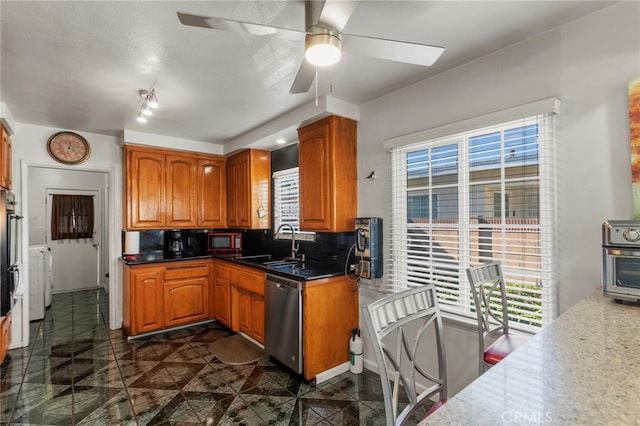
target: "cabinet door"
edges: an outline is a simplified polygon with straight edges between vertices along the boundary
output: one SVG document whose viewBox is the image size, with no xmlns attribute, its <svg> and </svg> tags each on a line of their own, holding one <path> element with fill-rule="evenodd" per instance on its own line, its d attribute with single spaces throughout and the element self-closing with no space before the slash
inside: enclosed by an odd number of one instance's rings
<svg viewBox="0 0 640 426">
<path fill-rule="evenodd" d="M 225 165 L 226 161 L 222 158 L 198 159 L 198 197 L 199 203 L 198 210 L 197 223 L 198 227 L 215 228 L 227 227 L 227 206 L 226 201 L 227 185 Z"/>
<path fill-rule="evenodd" d="M 322 231 L 331 231 L 331 190 L 333 183 L 331 179 L 329 164 L 327 158 L 330 147 L 328 122 L 323 121 L 308 126 L 299 130 L 299 165 L 300 227 L 305 230 Z"/>
<path fill-rule="evenodd" d="M 216 277 L 215 286 L 215 319 L 225 326 L 230 327 L 231 325 L 231 315 L 230 292 L 230 283 L 220 278 Z"/>
<path fill-rule="evenodd" d="M 238 177 L 237 179 L 238 171 L 238 163 L 236 159 L 232 157 L 227 161 L 227 223 L 229 228 L 238 227 Z"/>
<path fill-rule="evenodd" d="M 164 284 L 164 327 L 170 327 L 206 320 L 209 316 L 209 279 L 204 277 L 181 280 L 166 281 Z"/>
<path fill-rule="evenodd" d="M 131 301 L 131 309 L 135 326 L 132 329 L 132 334 L 138 334 L 158 330 L 163 327 L 163 268 L 154 268 L 137 271 L 132 271 L 131 285 L 133 289 L 133 295 Z"/>
<path fill-rule="evenodd" d="M 4 361 L 11 339 L 11 313 L 9 313 L 5 316 L 0 318 L 0 364 Z"/>
<path fill-rule="evenodd" d="M 258 294 L 252 293 L 251 296 L 251 318 L 252 324 L 251 331 L 251 337 L 260 343 L 264 343 L 265 324 L 265 320 L 264 297 Z"/>
<path fill-rule="evenodd" d="M 251 293 L 248 291 L 237 287 L 237 292 L 239 300 L 238 312 L 239 318 L 239 330 L 249 336 L 251 336 L 251 325 L 252 327 L 251 312 L 252 307 L 251 300 Z M 235 311 L 233 314 L 235 315 Z"/>
<path fill-rule="evenodd" d="M 7 189 L 12 189 L 12 146 L 11 137 L 9 133 L 3 127 L 0 130 L 2 134 L 0 158 L 0 167 L 2 168 L 0 172 L 0 186 L 1 186 Z"/>
<path fill-rule="evenodd" d="M 195 227 L 197 223 L 197 198 L 198 194 L 197 185 L 197 161 L 194 157 L 166 155 L 166 225 L 170 227 Z"/>
<path fill-rule="evenodd" d="M 166 223 L 165 216 L 165 159 L 163 154 L 141 150 L 127 149 L 127 175 L 126 179 L 127 189 L 126 194 L 127 222 L 127 229 L 154 229 L 164 227 Z"/>
<path fill-rule="evenodd" d="M 249 228 L 251 225 L 251 202 L 250 204 L 251 187 L 249 179 L 250 177 L 250 168 L 249 155 L 240 154 L 236 163 L 236 186 L 235 191 L 237 213 L 236 214 L 238 227 Z"/>
<path fill-rule="evenodd" d="M 331 116 L 299 129 L 299 169 L 300 191 L 300 229 L 304 231 L 347 232 L 353 230 L 357 208 L 357 123 L 351 119 L 335 116 Z"/>
</svg>

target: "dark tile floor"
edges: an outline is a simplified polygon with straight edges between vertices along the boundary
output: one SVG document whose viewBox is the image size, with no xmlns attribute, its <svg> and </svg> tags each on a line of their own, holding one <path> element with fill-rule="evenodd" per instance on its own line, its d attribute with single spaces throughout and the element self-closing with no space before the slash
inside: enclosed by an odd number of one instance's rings
<svg viewBox="0 0 640 426">
<path fill-rule="evenodd" d="M 384 425 L 383 399 L 378 376 L 365 370 L 364 374 L 354 375 L 348 372 L 319 385 L 308 382 L 268 358 L 253 364 L 234 366 L 221 363 L 209 350 L 210 343 L 232 333 L 214 323 L 128 341 L 122 330 L 108 330 L 108 299 L 103 291 L 91 290 L 54 295 L 52 306 L 48 309 L 44 320 L 31 322 L 31 339 L 28 347 L 11 350 L 0 370 L 0 424 L 62 425 L 240 425 Z"/>
</svg>

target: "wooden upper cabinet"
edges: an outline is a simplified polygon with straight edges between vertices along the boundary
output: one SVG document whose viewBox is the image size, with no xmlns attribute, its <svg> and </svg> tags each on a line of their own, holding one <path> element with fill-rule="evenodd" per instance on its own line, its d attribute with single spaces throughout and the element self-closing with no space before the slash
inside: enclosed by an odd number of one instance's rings
<svg viewBox="0 0 640 426">
<path fill-rule="evenodd" d="M 197 218 L 197 223 L 198 227 L 215 228 L 227 227 L 227 202 L 226 159 L 216 157 L 198 158 L 198 197 L 200 201 Z"/>
<path fill-rule="evenodd" d="M 298 129 L 299 147 L 300 215 L 300 227 L 302 231 L 331 232 L 346 232 L 353 231 L 357 212 L 357 122 L 343 117 L 330 116 Z"/>
<path fill-rule="evenodd" d="M 175 228 L 220 227 L 226 226 L 226 189 L 225 158 L 217 156 L 182 152 L 162 149 L 127 145 L 125 149 L 126 164 L 125 173 L 125 229 L 171 229 Z"/>
<path fill-rule="evenodd" d="M 153 229 L 165 227 L 166 223 L 165 199 L 166 195 L 165 172 L 165 155 L 148 149 L 125 147 L 126 157 L 126 185 L 125 200 L 127 217 L 125 221 L 127 229 Z"/>
<path fill-rule="evenodd" d="M 195 227 L 197 224 L 198 195 L 197 178 L 197 161 L 193 156 L 179 155 L 166 155 L 166 225 L 170 227 Z"/>
<path fill-rule="evenodd" d="M 6 189 L 12 189 L 12 145 L 11 136 L 7 130 L 2 126 L 0 126 L 1 137 L 0 160 L 0 186 Z"/>
<path fill-rule="evenodd" d="M 270 153 L 266 151 L 250 149 L 239 153 L 228 158 L 227 163 L 227 226 L 233 228 L 260 229 L 268 229 L 270 225 L 270 213 L 269 209 L 271 186 L 271 178 Z"/>
</svg>

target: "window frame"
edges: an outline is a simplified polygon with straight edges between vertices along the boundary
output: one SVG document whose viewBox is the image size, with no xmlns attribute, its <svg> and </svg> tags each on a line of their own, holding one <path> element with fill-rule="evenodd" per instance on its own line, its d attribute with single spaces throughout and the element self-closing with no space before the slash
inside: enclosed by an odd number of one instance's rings
<svg viewBox="0 0 640 426">
<path fill-rule="evenodd" d="M 282 230 L 280 234 L 275 235 L 276 230 L 285 222 L 293 226 L 295 234 L 295 239 L 299 241 L 315 241 L 315 232 L 300 231 L 299 210 L 300 203 L 299 198 L 299 167 L 293 167 L 288 169 L 278 171 L 272 173 L 273 187 L 273 221 L 274 239 L 281 240 L 290 240 L 291 231 L 286 228 Z M 296 182 L 297 202 L 295 207 L 286 208 L 287 204 L 283 204 L 282 200 L 283 192 L 279 190 L 281 178 L 283 180 L 292 178 L 293 176 L 297 177 Z M 285 210 L 291 210 L 295 209 L 297 215 L 294 220 L 292 215 L 285 213 Z M 291 196 L 291 194 L 286 195 Z"/>
<path fill-rule="evenodd" d="M 553 179 L 555 175 L 555 116 L 559 111 L 559 100 L 552 98 L 517 107 L 510 111 L 505 111 L 430 130 L 385 141 L 384 146 L 392 151 L 399 149 L 416 150 L 423 148 L 429 143 L 431 147 L 448 143 L 459 138 L 488 131 L 491 126 L 501 128 L 515 120 L 528 118 L 524 113 L 536 116 L 543 113 L 551 128 L 551 132 L 547 142 L 551 145 L 545 148 L 545 164 L 539 171 L 539 179 Z M 557 314 L 555 303 L 557 287 L 555 260 L 556 245 L 554 236 L 555 216 L 552 208 L 544 213 L 545 236 L 543 236 L 548 266 L 542 273 L 546 288 L 544 293 L 540 296 L 543 304 L 542 325 L 549 323 Z M 462 200 L 459 213 L 466 212 L 459 216 L 459 229 L 465 233 L 462 243 L 467 244 L 468 227 L 469 197 L 467 189 L 467 201 Z M 471 318 L 475 316 L 469 303 L 458 305 L 449 305 L 445 302 L 440 305 L 444 311 Z M 395 246 L 391 250 L 388 260 L 392 271 L 398 251 L 407 251 L 407 242 L 395 241 Z M 397 196 L 397 191 L 403 191 L 407 195 L 406 186 L 395 180 L 392 184 L 391 195 L 393 200 L 407 203 L 406 196 Z M 466 300 L 470 295 L 464 274 L 459 273 L 461 277 L 458 283 L 459 297 Z M 528 218 L 530 207 L 534 202 L 533 193 L 523 198 L 523 216 Z M 555 205 L 555 182 L 547 192 L 548 203 Z M 390 282 L 384 290 L 393 292 L 403 290 L 396 284 Z M 459 263 L 466 266 L 470 264 L 468 256 L 461 253 Z M 514 322 L 514 328 L 521 328 L 529 331 L 537 326 L 522 326 Z M 469 164 L 462 164 L 460 173 L 468 174 Z M 402 222 L 402 218 L 395 217 L 392 211 L 392 223 Z M 494 191 L 505 195 L 507 192 L 503 184 L 500 190 Z M 537 193 L 536 198 L 539 207 L 541 194 Z M 502 141 L 502 150 L 510 147 Z M 407 174 L 405 170 L 400 172 L 406 178 Z M 392 176 L 395 172 L 394 166 L 392 162 Z M 392 239 L 395 231 L 391 226 Z M 391 276 L 389 281 L 393 281 L 395 277 Z M 410 215 L 406 212 L 405 219 Z M 429 140 L 429 136 L 436 136 Z M 465 269 L 460 266 L 459 271 Z M 468 186 L 468 182 L 462 184 Z M 482 124 L 477 128 L 473 127 Z"/>
</svg>

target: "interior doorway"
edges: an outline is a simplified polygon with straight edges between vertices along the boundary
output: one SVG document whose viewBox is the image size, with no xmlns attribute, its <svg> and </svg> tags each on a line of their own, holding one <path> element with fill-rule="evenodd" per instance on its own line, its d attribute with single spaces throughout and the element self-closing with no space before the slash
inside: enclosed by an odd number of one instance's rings
<svg viewBox="0 0 640 426">
<path fill-rule="evenodd" d="M 88 289 L 102 286 L 100 262 L 101 236 L 101 199 L 99 190 L 64 190 L 47 188 L 45 194 L 46 213 L 45 226 L 45 245 L 49 250 L 51 258 L 52 293 L 57 293 Z M 91 221 L 91 229 L 89 234 L 80 233 L 80 235 L 63 235 L 54 240 L 55 225 L 53 225 L 56 196 L 86 197 L 92 208 Z M 65 228 L 69 222 L 76 222 L 76 218 L 71 214 L 69 218 L 65 217 Z"/>
<path fill-rule="evenodd" d="M 109 172 L 92 171 L 63 168 L 28 166 L 28 197 L 29 203 L 28 218 L 28 236 L 29 246 L 44 246 L 51 249 L 51 269 L 53 278 L 52 293 L 57 293 L 97 287 L 104 287 L 108 292 L 108 282 L 106 276 L 109 269 L 108 256 L 109 250 L 108 227 L 109 197 L 108 190 Z M 93 237 L 74 240 L 63 240 L 51 241 L 51 199 L 54 194 L 65 194 L 91 195 L 95 201 L 94 208 L 95 217 Z"/>
</svg>

